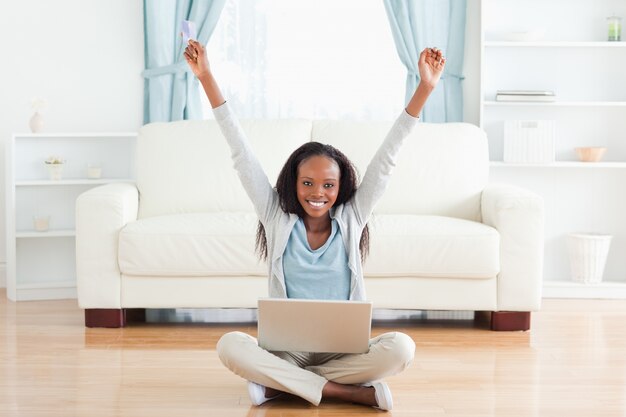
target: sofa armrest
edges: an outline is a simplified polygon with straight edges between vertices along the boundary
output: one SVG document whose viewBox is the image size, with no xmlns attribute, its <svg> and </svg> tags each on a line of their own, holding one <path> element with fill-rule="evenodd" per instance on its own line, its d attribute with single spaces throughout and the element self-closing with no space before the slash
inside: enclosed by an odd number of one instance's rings
<svg viewBox="0 0 626 417">
<path fill-rule="evenodd" d="M 118 263 L 118 242 L 120 230 L 128 223 L 137 219 L 139 196 L 138 190 L 134 184 L 124 183 L 114 183 L 94 188 L 80 194 L 76 201 L 76 264 L 78 301 L 81 308 L 121 308 L 121 276 Z"/>
<path fill-rule="evenodd" d="M 543 270 L 544 242 L 544 209 L 543 200 L 540 196 L 518 187 L 494 184 L 488 186 L 482 191 L 481 206 L 483 223 L 496 228 L 500 234 L 500 272 L 498 276 L 498 311 L 535 311 L 540 308 Z"/>
</svg>

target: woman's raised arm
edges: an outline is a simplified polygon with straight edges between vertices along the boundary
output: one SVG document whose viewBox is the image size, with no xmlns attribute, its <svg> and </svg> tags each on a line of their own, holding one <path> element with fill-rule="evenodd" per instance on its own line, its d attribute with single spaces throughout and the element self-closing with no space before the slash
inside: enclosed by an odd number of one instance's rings
<svg viewBox="0 0 626 417">
<path fill-rule="evenodd" d="M 418 67 L 420 76 L 420 82 L 406 108 L 407 113 L 414 117 L 418 117 L 422 110 L 430 94 L 437 84 L 440 78 L 445 66 L 446 59 L 438 48 L 426 48 L 421 52 L 418 63 Z"/>
<path fill-rule="evenodd" d="M 193 72 L 202 84 L 213 109 L 213 113 L 230 148 L 234 166 L 239 175 L 242 184 L 253 204 L 260 220 L 264 223 L 279 210 L 278 199 L 261 165 L 251 149 L 246 136 L 237 119 L 226 103 L 216 81 L 212 75 L 206 53 L 205 47 L 195 40 L 190 40 L 184 52 L 185 59 Z"/>
<path fill-rule="evenodd" d="M 184 52 L 185 59 L 195 75 L 201 83 L 213 109 L 214 108 L 221 106 L 225 101 L 217 83 L 211 72 L 210 67 L 206 53 L 205 47 L 200 43 L 195 40 L 190 40 Z"/>
<path fill-rule="evenodd" d="M 428 98 L 438 83 L 445 66 L 445 59 L 440 50 L 433 48 L 425 48 L 420 55 L 418 65 L 420 76 L 420 82 L 406 108 L 394 124 L 368 166 L 361 183 L 355 195 L 355 210 L 363 227 L 371 215 L 377 201 L 381 198 L 385 191 L 404 138 L 409 135 Z"/>
</svg>

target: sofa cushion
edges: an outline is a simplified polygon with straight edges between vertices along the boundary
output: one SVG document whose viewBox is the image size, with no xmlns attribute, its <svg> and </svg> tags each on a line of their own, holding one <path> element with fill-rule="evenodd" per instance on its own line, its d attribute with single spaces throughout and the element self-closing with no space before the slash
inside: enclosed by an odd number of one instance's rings
<svg viewBox="0 0 626 417">
<path fill-rule="evenodd" d="M 138 217 L 143 218 L 172 214 L 214 212 L 253 212 L 253 207 L 242 186 L 233 165 L 230 149 L 215 120 L 181 121 L 166 123 L 153 123 L 143 126 L 139 133 L 137 148 L 137 185 L 141 198 Z M 297 147 L 310 140 L 311 121 L 297 119 L 281 120 L 242 120 L 241 125 L 247 136 L 251 147 L 264 169 L 270 183 L 274 185 L 280 170 L 289 156 Z"/>
<path fill-rule="evenodd" d="M 413 214 L 447 216 L 476 221 L 481 221 L 480 204 L 481 192 L 488 182 L 489 161 L 487 137 L 484 131 L 474 125 L 466 123 L 419 123 L 405 140 L 399 153 L 394 170 L 385 193 L 376 206 L 375 213 L 388 214 Z M 362 177 L 370 161 L 384 139 L 392 123 L 384 122 L 330 121 L 313 121 L 312 139 L 335 146 L 347 155 L 355 165 Z"/>
<path fill-rule="evenodd" d="M 252 213 L 220 212 L 218 213 L 193 213 L 152 217 L 129 223 L 120 231 L 118 255 L 121 273 L 128 275 L 155 276 L 245 276 L 251 275 L 267 276 L 267 265 L 259 261 L 254 251 L 257 216 Z"/>
<path fill-rule="evenodd" d="M 436 277 L 482 279 L 495 277 L 499 271 L 499 233 L 492 227 L 479 223 L 461 219 L 439 216 L 407 215 L 379 215 L 374 216 L 369 223 L 370 227 L 370 256 L 364 264 L 364 275 L 375 277 Z"/>
<path fill-rule="evenodd" d="M 254 241 L 257 219 L 253 213 L 232 213 L 220 212 L 159 216 L 140 220 L 130 223 L 123 228 L 119 237 L 119 264 L 121 272 L 127 275 L 144 276 L 267 276 L 267 265 L 259 261 L 254 252 Z M 375 215 L 370 222 L 371 238 L 370 256 L 364 265 L 364 276 L 379 277 L 412 277 L 493 278 L 499 273 L 499 233 L 493 228 L 476 222 L 439 216 L 403 215 Z"/>
</svg>

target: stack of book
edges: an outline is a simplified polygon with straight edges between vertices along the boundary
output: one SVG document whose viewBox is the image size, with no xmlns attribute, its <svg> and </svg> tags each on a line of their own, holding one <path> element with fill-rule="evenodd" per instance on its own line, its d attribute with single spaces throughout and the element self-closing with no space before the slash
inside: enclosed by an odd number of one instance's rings
<svg viewBox="0 0 626 417">
<path fill-rule="evenodd" d="M 517 102 L 521 101 L 528 102 L 555 102 L 555 95 L 553 91 L 520 90 L 498 90 L 496 96 L 496 101 L 505 102 Z"/>
</svg>

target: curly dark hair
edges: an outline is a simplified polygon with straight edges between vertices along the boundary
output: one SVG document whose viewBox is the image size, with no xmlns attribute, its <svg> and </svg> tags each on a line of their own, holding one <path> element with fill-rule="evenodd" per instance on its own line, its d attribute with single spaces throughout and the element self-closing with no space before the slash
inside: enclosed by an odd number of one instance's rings
<svg viewBox="0 0 626 417">
<path fill-rule="evenodd" d="M 316 142 L 308 142 L 296 149 L 289 157 L 279 174 L 275 188 L 278 194 L 281 208 L 284 212 L 297 214 L 301 218 L 305 216 L 305 212 L 297 197 L 297 182 L 298 170 L 301 163 L 313 156 L 324 156 L 336 162 L 340 170 L 339 192 L 335 205 L 343 204 L 353 198 L 357 189 L 358 179 L 357 171 L 351 161 L 340 151 L 333 146 Z M 259 221 L 256 236 L 256 250 L 260 259 L 267 260 L 268 253 L 266 233 L 263 224 Z M 369 229 L 367 223 L 362 232 L 359 244 L 361 256 L 361 262 L 365 260 L 369 252 Z"/>
</svg>

